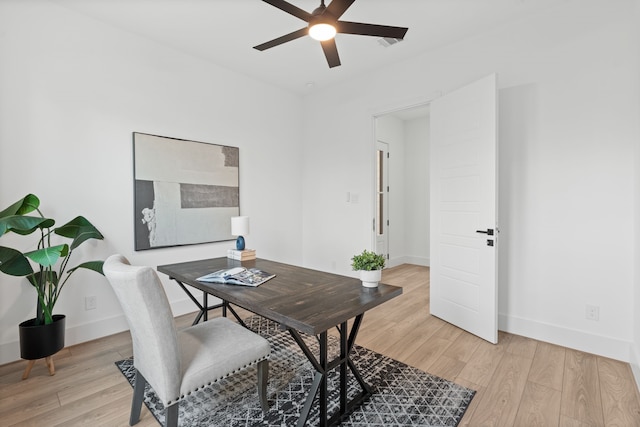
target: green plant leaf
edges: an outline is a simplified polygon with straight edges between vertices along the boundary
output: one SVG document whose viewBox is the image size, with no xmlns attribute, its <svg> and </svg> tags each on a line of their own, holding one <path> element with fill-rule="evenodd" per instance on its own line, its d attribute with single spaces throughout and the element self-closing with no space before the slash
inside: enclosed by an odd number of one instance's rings
<svg viewBox="0 0 640 427">
<path fill-rule="evenodd" d="M 357 271 L 358 270 L 367 270 L 365 271 L 378 270 L 384 268 L 385 262 L 384 256 L 371 251 L 363 250 L 364 251 L 360 254 L 352 257 L 352 269 Z"/>
<path fill-rule="evenodd" d="M 37 209 L 38 209 L 40 202 L 36 195 L 28 194 L 27 196 L 13 204 L 4 210 L 0 212 L 0 219 L 10 216 L 19 215 L 24 215 Z"/>
<path fill-rule="evenodd" d="M 71 250 L 73 250 L 85 241 L 89 239 L 97 239 L 101 240 L 105 238 L 87 219 L 81 216 L 78 216 L 71 221 L 64 225 L 55 229 L 55 233 L 62 236 L 73 239 L 71 246 Z"/>
<path fill-rule="evenodd" d="M 69 246 L 66 244 L 62 244 L 25 253 L 24 255 L 35 262 L 45 267 L 53 266 L 60 258 L 68 255 L 69 251 Z"/>
<path fill-rule="evenodd" d="M 0 236 L 10 231 L 22 235 L 26 235 L 30 234 L 36 230 L 39 229 L 52 227 L 56 222 L 52 219 L 39 217 L 23 216 L 14 215 L 16 216 L 11 216 L 0 218 Z"/>
<path fill-rule="evenodd" d="M 88 261 L 68 270 L 68 274 L 70 274 L 74 271 L 78 269 L 83 268 L 91 270 L 99 273 L 103 275 L 104 275 L 103 268 L 104 261 Z"/>
<path fill-rule="evenodd" d="M 33 269 L 27 258 L 20 252 L 14 249 L 0 246 L 0 272 L 14 276 L 26 276 L 33 273 Z"/>
</svg>

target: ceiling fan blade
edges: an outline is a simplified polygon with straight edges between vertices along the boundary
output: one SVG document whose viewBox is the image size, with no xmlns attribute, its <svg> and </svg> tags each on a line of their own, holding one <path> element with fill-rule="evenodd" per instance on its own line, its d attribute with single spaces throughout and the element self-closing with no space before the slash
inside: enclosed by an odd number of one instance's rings
<svg viewBox="0 0 640 427">
<path fill-rule="evenodd" d="M 335 19 L 339 19 L 344 13 L 352 4 L 356 0 L 333 0 L 326 9 L 325 12 L 329 14 L 335 18 Z"/>
<path fill-rule="evenodd" d="M 330 39 L 322 42 L 321 43 L 327 61 L 330 68 L 341 65 L 335 41 L 335 39 Z"/>
<path fill-rule="evenodd" d="M 305 11 L 283 0 L 262 0 L 265 2 L 302 20 L 309 22 L 312 16 L 312 14 Z"/>
<path fill-rule="evenodd" d="M 338 21 L 336 27 L 338 33 L 361 35 L 392 38 L 403 39 L 408 29 L 409 28 L 372 24 L 343 21 Z"/>
<path fill-rule="evenodd" d="M 253 48 L 263 52 L 265 50 L 296 39 L 304 36 L 308 34 L 308 27 L 303 28 L 288 34 L 282 36 L 272 40 L 256 46 Z"/>
</svg>

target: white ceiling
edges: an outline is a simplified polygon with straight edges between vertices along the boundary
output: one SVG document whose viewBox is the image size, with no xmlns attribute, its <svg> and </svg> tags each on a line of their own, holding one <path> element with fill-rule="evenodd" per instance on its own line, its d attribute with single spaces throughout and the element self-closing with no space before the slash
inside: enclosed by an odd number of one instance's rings
<svg viewBox="0 0 640 427">
<path fill-rule="evenodd" d="M 500 24 L 515 20 L 558 3 L 565 3 L 573 0 L 357 0 L 340 19 L 350 21 L 409 27 L 404 40 L 385 49 L 375 37 L 337 34 L 336 41 L 342 65 L 329 69 L 319 43 L 307 36 L 261 52 L 251 47 L 304 27 L 306 23 L 260 0 L 50 0 L 60 5 L 108 24 L 142 36 L 235 71 L 301 94 L 305 94 L 384 66 L 489 30 Z M 320 0 L 289 0 L 293 5 L 310 12 L 320 4 Z"/>
</svg>

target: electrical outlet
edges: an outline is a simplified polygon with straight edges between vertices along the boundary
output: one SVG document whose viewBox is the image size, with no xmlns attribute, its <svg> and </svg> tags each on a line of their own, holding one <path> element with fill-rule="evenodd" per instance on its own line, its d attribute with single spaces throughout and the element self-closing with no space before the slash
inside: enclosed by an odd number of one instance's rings
<svg viewBox="0 0 640 427">
<path fill-rule="evenodd" d="M 588 320 L 599 321 L 599 306 L 590 305 L 586 305 L 586 319 Z"/>
<path fill-rule="evenodd" d="M 85 309 L 86 311 L 91 310 L 93 310 L 97 308 L 97 297 L 95 296 L 88 296 L 86 297 L 85 298 Z"/>
</svg>

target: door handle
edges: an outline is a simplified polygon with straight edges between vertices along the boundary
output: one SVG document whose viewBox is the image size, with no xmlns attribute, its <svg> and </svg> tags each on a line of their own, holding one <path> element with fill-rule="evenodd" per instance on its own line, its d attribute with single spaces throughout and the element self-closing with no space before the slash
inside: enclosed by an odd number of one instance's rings
<svg viewBox="0 0 640 427">
<path fill-rule="evenodd" d="M 476 230 L 476 233 L 481 233 L 489 235 L 494 235 L 494 229 L 487 229 L 486 231 L 484 230 Z"/>
</svg>

